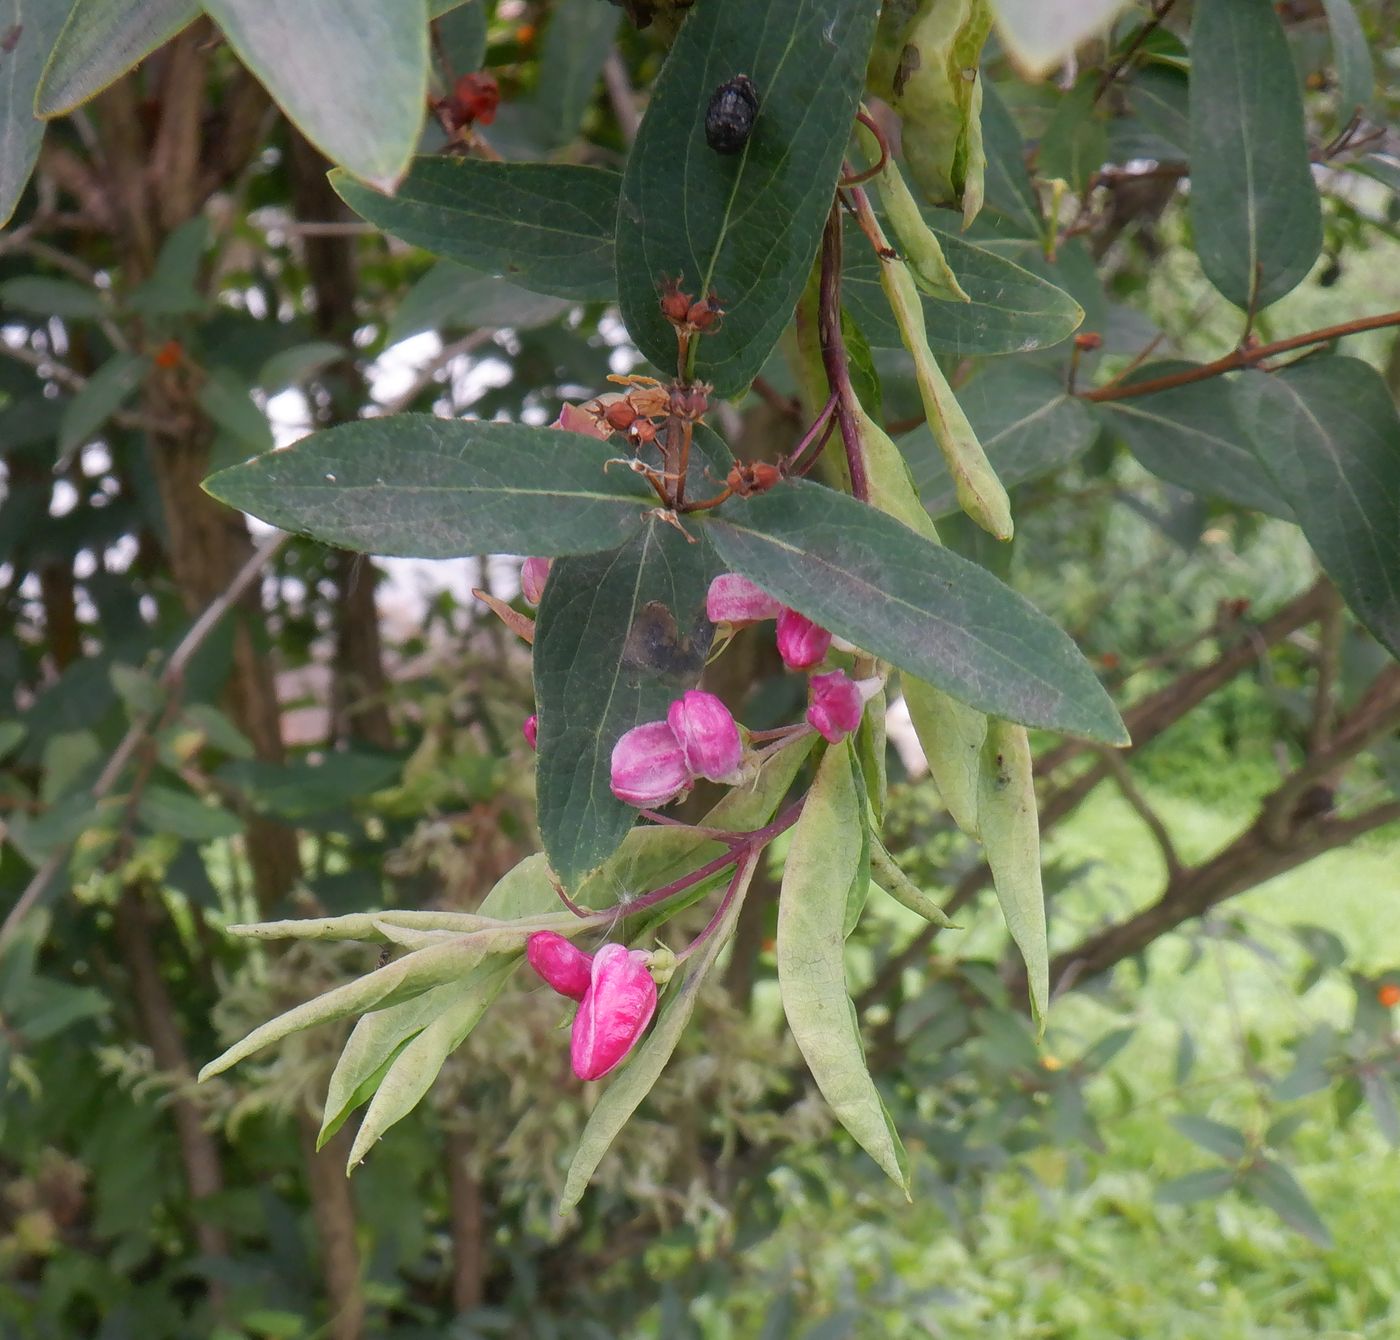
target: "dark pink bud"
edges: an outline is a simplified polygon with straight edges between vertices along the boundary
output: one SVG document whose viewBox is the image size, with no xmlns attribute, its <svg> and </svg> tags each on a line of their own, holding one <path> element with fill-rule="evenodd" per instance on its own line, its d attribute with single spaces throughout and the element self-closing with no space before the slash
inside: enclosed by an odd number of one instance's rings
<svg viewBox="0 0 1400 1340">
<path fill-rule="evenodd" d="M 626 803 L 641 808 L 664 806 L 690 787 L 691 779 L 682 748 L 667 721 L 642 724 L 626 732 L 615 744 L 611 757 L 611 788 L 614 794 Z"/>
<path fill-rule="evenodd" d="M 572 999 L 582 1001 L 590 986 L 592 977 L 592 959 L 566 938 L 553 932 L 541 931 L 528 936 L 526 951 L 527 959 L 539 976 L 557 992 Z"/>
<path fill-rule="evenodd" d="M 730 711 L 719 698 L 708 692 L 693 690 L 672 702 L 668 711 L 667 723 L 682 748 L 685 764 L 691 775 L 731 784 L 737 781 L 743 750 L 738 728 Z"/>
<path fill-rule="evenodd" d="M 877 678 L 854 681 L 841 670 L 811 677 L 811 695 L 806 717 L 809 724 L 831 743 L 836 743 L 859 726 L 865 703 L 879 691 L 882 682 Z"/>
<path fill-rule="evenodd" d="M 820 663 L 829 649 L 832 639 L 832 634 L 791 608 L 784 608 L 777 619 L 777 646 L 784 662 L 790 669 L 807 669 Z"/>
<path fill-rule="evenodd" d="M 526 718 L 522 725 L 522 734 L 532 750 L 537 749 L 538 718 L 535 713 Z"/>
<path fill-rule="evenodd" d="M 539 605 L 550 568 L 550 560 L 545 558 L 529 557 L 523 561 L 520 576 L 520 584 L 523 597 L 531 605 Z"/>
<path fill-rule="evenodd" d="M 728 622 L 736 624 L 776 618 L 782 613 L 783 605 L 746 578 L 734 573 L 720 574 L 712 580 L 707 595 L 707 616 L 712 623 Z"/>
<path fill-rule="evenodd" d="M 592 959 L 590 984 L 582 1000 L 572 1028 L 571 1055 L 574 1072 L 581 1080 L 593 1080 L 608 1074 L 627 1056 L 649 1023 L 657 1005 L 657 987 L 646 966 L 650 956 L 642 951 L 629 951 L 622 944 L 605 944 Z"/>
</svg>

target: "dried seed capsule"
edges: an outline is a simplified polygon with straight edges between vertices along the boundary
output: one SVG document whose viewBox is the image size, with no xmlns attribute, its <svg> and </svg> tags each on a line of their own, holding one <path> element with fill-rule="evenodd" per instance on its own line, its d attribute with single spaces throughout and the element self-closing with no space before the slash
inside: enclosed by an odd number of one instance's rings
<svg viewBox="0 0 1400 1340">
<path fill-rule="evenodd" d="M 739 152 L 748 140 L 759 111 L 759 99 L 752 81 L 745 75 L 740 75 L 718 87 L 711 96 L 705 118 L 705 134 L 708 145 L 718 153 L 731 154 Z"/>
</svg>

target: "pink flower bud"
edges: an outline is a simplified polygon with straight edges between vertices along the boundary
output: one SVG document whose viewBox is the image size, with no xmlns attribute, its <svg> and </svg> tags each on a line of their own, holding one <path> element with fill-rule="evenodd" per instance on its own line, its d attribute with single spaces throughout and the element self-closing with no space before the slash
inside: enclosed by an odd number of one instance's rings
<svg viewBox="0 0 1400 1340">
<path fill-rule="evenodd" d="M 537 750 L 538 717 L 535 713 L 526 718 L 522 725 L 522 735 L 532 750 Z"/>
<path fill-rule="evenodd" d="M 693 690 L 671 703 L 666 721 L 682 749 L 686 766 L 691 775 L 731 784 L 737 781 L 743 750 L 738 728 L 730 711 L 718 697 L 708 692 Z"/>
<path fill-rule="evenodd" d="M 612 943 L 603 946 L 593 958 L 590 984 L 581 1002 L 571 1032 L 571 1058 L 575 1074 L 582 1080 L 594 1080 L 607 1074 L 627 1056 L 651 1020 L 657 1004 L 657 987 L 646 966 L 650 955 L 642 951 L 628 951 L 623 945 Z"/>
<path fill-rule="evenodd" d="M 541 931 L 528 936 L 525 954 L 531 966 L 541 978 L 557 992 L 572 999 L 582 1001 L 591 983 L 593 959 L 564 937 L 553 932 Z"/>
<path fill-rule="evenodd" d="M 585 410 L 577 406 L 566 403 L 562 405 L 559 417 L 548 427 L 578 433 L 600 439 L 607 439 L 610 435 L 611 429 Z"/>
<path fill-rule="evenodd" d="M 777 646 L 784 662 L 790 669 L 807 669 L 820 663 L 829 649 L 832 639 L 832 634 L 791 608 L 784 608 L 777 618 Z"/>
<path fill-rule="evenodd" d="M 811 697 L 806 716 L 807 722 L 831 743 L 838 743 L 847 734 L 858 728 L 865 703 L 879 691 L 881 681 L 876 677 L 855 682 L 841 670 L 812 676 L 810 683 Z"/>
<path fill-rule="evenodd" d="M 731 572 L 713 578 L 707 594 L 707 616 L 712 623 L 726 622 L 736 624 L 776 618 L 783 612 L 781 603 L 743 576 Z"/>
<path fill-rule="evenodd" d="M 642 724 L 626 732 L 614 746 L 611 757 L 611 788 L 615 796 L 626 803 L 642 808 L 664 806 L 691 786 L 691 777 L 686 764 L 684 750 L 666 721 Z"/>
<path fill-rule="evenodd" d="M 520 574 L 520 584 L 523 597 L 531 605 L 539 605 L 550 568 L 550 560 L 546 558 L 530 557 L 524 560 Z"/>
</svg>

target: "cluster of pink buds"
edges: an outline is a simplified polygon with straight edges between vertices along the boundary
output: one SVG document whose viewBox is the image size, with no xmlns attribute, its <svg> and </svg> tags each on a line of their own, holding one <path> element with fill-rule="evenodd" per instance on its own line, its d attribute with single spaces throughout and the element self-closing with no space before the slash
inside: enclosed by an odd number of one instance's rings
<svg viewBox="0 0 1400 1340">
<path fill-rule="evenodd" d="M 648 967 L 652 955 L 614 943 L 605 944 L 591 957 L 557 933 L 541 931 L 528 937 L 527 958 L 539 976 L 557 992 L 580 1003 L 571 1031 L 571 1059 L 574 1072 L 580 1080 L 595 1080 L 609 1073 L 627 1056 L 649 1024 L 657 1005 L 657 987 Z"/>
<path fill-rule="evenodd" d="M 721 700 L 708 692 L 693 689 L 671 703 L 666 719 L 636 726 L 618 739 L 611 756 L 611 791 L 625 803 L 642 808 L 663 807 L 688 790 L 699 777 L 731 785 L 739 781 L 744 749 L 736 721 Z"/>
<path fill-rule="evenodd" d="M 834 640 L 831 633 L 792 608 L 787 607 L 746 578 L 732 573 L 714 577 L 707 595 L 707 615 L 711 622 L 740 626 L 775 618 L 778 650 L 787 668 L 806 671 L 823 663 Z M 809 705 L 806 715 L 807 723 L 833 744 L 858 728 L 865 704 L 880 690 L 880 679 L 853 680 L 842 670 L 811 676 Z"/>
</svg>

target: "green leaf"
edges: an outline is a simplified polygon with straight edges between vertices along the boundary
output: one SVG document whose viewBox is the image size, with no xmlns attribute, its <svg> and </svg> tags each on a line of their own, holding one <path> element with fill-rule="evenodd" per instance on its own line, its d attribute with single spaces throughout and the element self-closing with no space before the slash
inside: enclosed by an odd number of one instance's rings
<svg viewBox="0 0 1400 1340">
<path fill-rule="evenodd" d="M 603 64 L 612 46 L 621 15 L 615 7 L 601 5 L 595 0 L 562 0 L 554 7 L 542 41 L 540 81 L 532 104 L 549 145 L 565 145 L 575 137 L 594 98 Z"/>
<path fill-rule="evenodd" d="M 269 451 L 275 446 L 271 428 L 264 413 L 254 402 L 245 383 L 236 373 L 226 368 L 216 368 L 206 377 L 198 393 L 198 403 L 213 422 L 233 439 L 241 453 L 247 455 Z"/>
<path fill-rule="evenodd" d="M 142 792 L 137 812 L 142 824 L 152 833 L 173 835 L 186 840 L 200 842 L 234 836 L 243 831 L 243 823 L 237 816 L 218 806 L 207 804 L 191 793 L 159 785 L 149 785 Z"/>
<path fill-rule="evenodd" d="M 788 848 L 778 910 L 776 953 L 781 1000 L 790 1029 L 823 1096 L 845 1128 L 890 1177 L 908 1193 L 908 1168 L 903 1148 L 867 1067 L 845 973 L 843 925 L 849 891 L 859 869 L 866 818 L 857 792 L 849 742 L 828 749 L 809 792 Z"/>
<path fill-rule="evenodd" d="M 463 329 L 500 327 L 527 330 L 550 322 L 570 307 L 567 300 L 534 293 L 504 280 L 484 275 L 450 261 L 440 261 L 426 272 L 405 295 L 386 330 L 385 341 L 390 345 L 422 330 Z"/>
<path fill-rule="evenodd" d="M 1331 32 L 1337 75 L 1337 120 L 1344 125 L 1356 114 L 1365 110 L 1372 101 L 1375 89 L 1373 64 L 1369 44 L 1350 0 L 1322 0 Z"/>
<path fill-rule="evenodd" d="M 59 460 L 65 459 L 92 436 L 128 398 L 142 382 L 150 367 L 149 356 L 130 353 L 117 353 L 99 368 L 65 406 L 60 423 L 57 443 Z"/>
<path fill-rule="evenodd" d="M 1106 32 L 1112 22 L 1131 0 L 990 0 L 999 34 L 1007 52 L 1025 74 L 1043 77 L 1089 37 Z"/>
<path fill-rule="evenodd" d="M 1081 653 L 1058 627 L 984 569 L 941 548 L 873 508 L 807 481 L 790 481 L 770 492 L 722 509 L 705 527 L 720 555 L 728 565 L 838 635 L 982 711 L 1014 721 L 1115 743 L 1128 742 L 1119 715 Z"/>
<path fill-rule="evenodd" d="M 592 1109 L 568 1170 L 557 1213 L 563 1215 L 579 1203 L 593 1175 L 614 1139 L 654 1086 L 671 1057 L 690 1019 L 704 981 L 733 935 L 752 874 L 752 864 L 739 875 L 741 881 L 721 922 L 685 968 L 683 980 L 672 982 L 652 1028 Z"/>
<path fill-rule="evenodd" d="M 9 309 L 47 318 L 52 317 L 79 320 L 100 318 L 106 311 L 98 291 L 91 286 L 71 280 L 29 276 L 20 276 L 0 283 L 0 310 Z"/>
<path fill-rule="evenodd" d="M 1294 288 L 1308 274 L 1322 247 L 1320 200 L 1312 179 L 1297 76 L 1281 22 L 1270 0 L 1198 0 L 1192 24 L 1190 94 L 1191 148 L 1190 211 L 1196 250 L 1207 277 L 1226 298 L 1240 307 L 1262 309 Z"/>
<path fill-rule="evenodd" d="M 216 20 L 234 51 L 310 141 L 349 172 L 385 190 L 392 190 L 406 171 L 420 135 L 426 109 L 429 58 L 426 0 L 297 0 L 293 5 L 276 0 L 204 0 L 205 9 Z"/>
<path fill-rule="evenodd" d="M 1333 1245 L 1332 1236 L 1301 1186 L 1288 1168 L 1273 1160 L 1261 1159 L 1248 1169 L 1240 1180 L 1240 1186 L 1273 1211 L 1286 1223 L 1318 1246 L 1329 1250 Z"/>
<path fill-rule="evenodd" d="M 1093 441 L 1097 427 L 1085 403 L 1067 394 L 1062 378 L 1046 368 L 1017 360 L 988 365 L 958 391 L 959 400 L 999 479 L 1009 488 L 1055 472 L 1086 451 Z M 926 426 L 900 440 L 924 505 L 935 519 L 959 511 L 954 482 Z"/>
<path fill-rule="evenodd" d="M 380 194 L 336 171 L 330 183 L 350 208 L 370 222 L 406 242 L 479 271 L 503 277 L 535 292 L 579 300 L 611 300 L 616 292 L 613 237 L 621 177 L 612 171 L 592 167 L 535 163 L 497 163 L 473 159 L 418 158 L 392 198 Z"/>
<path fill-rule="evenodd" d="M 980 835 L 1006 925 L 1025 962 L 1033 1014 L 1043 1028 L 1049 1005 L 1049 955 L 1040 864 L 1039 827 L 1030 748 L 1025 727 L 990 718 L 981 754 L 977 810 Z"/>
<path fill-rule="evenodd" d="M 1018 235 L 1039 239 L 1044 227 L 1039 201 L 1026 166 L 1022 138 L 1017 126 L 994 84 L 983 78 L 982 137 L 987 160 L 985 175 L 985 194 L 987 206 L 1003 215 Z"/>
<path fill-rule="evenodd" d="M 872 838 L 870 856 L 871 878 L 893 898 L 906 908 L 935 925 L 945 928 L 953 928 L 954 924 L 935 901 L 911 880 L 877 838 Z"/>
<path fill-rule="evenodd" d="M 615 851 L 636 818 L 636 810 L 613 797 L 610 787 L 610 753 L 621 735 L 636 724 L 664 719 L 669 703 L 699 679 L 714 634 L 704 610 L 709 581 L 718 569 L 707 544 L 693 543 L 673 527 L 653 517 L 629 543 L 612 552 L 562 560 L 552 567 L 537 618 L 533 662 L 539 726 L 536 790 L 539 822 L 546 852 L 557 875 L 571 889 Z"/>
<path fill-rule="evenodd" d="M 92 98 L 199 17 L 199 0 L 76 0 L 43 74 L 35 100 L 36 115 L 49 119 L 66 113 Z"/>
<path fill-rule="evenodd" d="M 447 69 L 457 72 L 475 71 L 484 64 L 488 34 L 487 27 L 486 0 L 430 0 L 429 12 L 436 21 L 434 48 L 440 55 Z"/>
<path fill-rule="evenodd" d="M 1081 76 L 1072 89 L 1057 98 L 1051 118 L 1041 138 L 1037 160 L 1037 172 L 1042 178 L 1063 180 L 1079 195 L 1087 190 L 1091 179 L 1106 160 L 1108 145 L 1107 129 L 1098 109 L 1099 72 L 1093 71 Z"/>
<path fill-rule="evenodd" d="M 1239 403 L 1255 453 L 1295 515 L 1320 562 L 1359 619 L 1396 657 L 1400 657 L 1400 451 L 1400 418 L 1384 378 L 1366 363 L 1345 356 L 1312 359 L 1273 374 L 1249 373 L 1238 384 Z"/>
<path fill-rule="evenodd" d="M 928 211 L 929 223 L 957 280 L 971 301 L 964 303 L 925 298 L 923 302 L 929 347 L 936 353 L 959 355 L 1019 353 L 1052 346 L 1067 338 L 1083 322 L 1083 308 L 1067 293 L 994 251 L 966 242 L 938 222 L 955 222 L 956 216 L 940 211 Z M 847 229 L 842 299 L 873 346 L 893 348 L 902 346 L 900 335 L 880 284 L 879 261 L 862 234 L 852 226 Z"/>
<path fill-rule="evenodd" d="M 6 759 L 23 740 L 26 734 L 26 728 L 23 723 L 12 720 L 0 721 L 0 760 Z"/>
<path fill-rule="evenodd" d="M 356 551 L 408 557 L 443 558 L 497 552 L 550 556 L 607 549 L 638 530 L 642 508 L 655 497 L 635 473 L 605 465 L 617 452 L 611 445 L 574 433 L 515 424 L 441 420 L 425 415 L 405 414 L 335 427 L 212 476 L 204 485 L 212 495 L 271 524 Z"/>
<path fill-rule="evenodd" d="M 1253 451 L 1248 434 L 1236 407 L 1236 394 L 1228 382 L 1215 378 L 1144 396 L 1101 403 L 1099 408 L 1105 422 L 1122 437 L 1134 456 L 1147 470 L 1200 496 L 1219 498 L 1292 521 L 1293 513 Z M 1194 366 L 1184 362 L 1166 362 L 1145 366 L 1132 380 L 1148 380 Z"/>
<path fill-rule="evenodd" d="M 1151 158 L 1163 162 L 1187 161 L 1189 151 L 1189 96 L 1187 76 L 1181 71 L 1164 65 L 1147 65 L 1119 85 L 1132 114 L 1116 118 L 1110 123 L 1110 153 L 1114 161 L 1121 162 L 1133 158 Z"/>
<path fill-rule="evenodd" d="M 657 305 L 664 278 L 679 278 L 691 293 L 716 289 L 727 313 L 719 330 L 699 340 L 694 373 L 728 397 L 748 386 L 787 325 L 811 269 L 853 123 L 879 6 L 872 0 L 770 0 L 758 12 L 749 0 L 708 0 L 690 10 L 667 59 L 626 166 L 617 220 L 618 287 L 624 322 L 643 353 L 660 369 L 676 367 L 676 335 Z M 705 140 L 705 112 L 714 89 L 741 73 L 752 78 L 761 106 L 751 135 L 741 152 L 727 156 L 710 149 Z"/>
<path fill-rule="evenodd" d="M 960 830 L 972 838 L 980 836 L 977 808 L 981 751 L 986 737 L 987 717 L 914 676 L 903 676 L 901 683 L 911 721 L 928 763 L 933 780 L 948 812 Z"/>
<path fill-rule="evenodd" d="M 330 754 L 319 764 L 297 759 L 280 765 L 256 759 L 233 760 L 218 769 L 217 779 L 244 792 L 250 805 L 256 810 L 290 820 L 306 819 L 317 814 L 338 810 L 396 783 L 404 767 L 400 759 L 364 750 L 342 750 Z"/>
<path fill-rule="evenodd" d="M 34 115 L 34 102 L 42 71 L 74 0 L 0 0 L 0 35 L 7 37 L 7 50 L 0 54 L 0 228 L 10 220 L 37 160 L 45 129 L 44 123 Z"/>
<path fill-rule="evenodd" d="M 1187 1205 L 1207 1199 L 1216 1199 L 1231 1190 L 1236 1184 L 1236 1173 L 1230 1169 L 1211 1168 L 1196 1171 L 1173 1179 L 1156 1188 L 1154 1198 L 1159 1204 L 1174 1205 Z"/>
<path fill-rule="evenodd" d="M 253 383 L 269 395 L 304 384 L 325 368 L 347 357 L 347 351 L 338 345 L 327 341 L 311 341 L 297 344 L 273 354 L 263 363 Z"/>
<path fill-rule="evenodd" d="M 200 275 L 204 254 L 210 244 L 210 225 L 202 216 L 188 220 L 175 229 L 162 246 L 151 276 L 131 293 L 127 305 L 133 310 L 147 316 L 182 316 L 198 314 L 210 305 L 202 289 Z"/>
<path fill-rule="evenodd" d="M 1183 1136 L 1208 1152 L 1233 1163 L 1239 1163 L 1248 1156 L 1248 1141 L 1241 1130 L 1217 1121 L 1186 1112 L 1169 1117 L 1170 1124 Z"/>
</svg>

